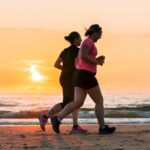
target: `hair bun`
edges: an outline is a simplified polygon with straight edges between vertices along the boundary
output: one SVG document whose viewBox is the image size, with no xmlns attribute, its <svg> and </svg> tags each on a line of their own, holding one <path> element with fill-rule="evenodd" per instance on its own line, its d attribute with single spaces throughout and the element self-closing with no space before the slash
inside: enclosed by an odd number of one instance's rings
<svg viewBox="0 0 150 150">
<path fill-rule="evenodd" d="M 69 41 L 70 37 L 69 39 L 69 36 L 65 36 L 64 39 L 68 41 Z"/>
<path fill-rule="evenodd" d="M 64 39 L 72 44 L 74 41 L 74 40 L 79 38 L 80 36 L 80 34 L 78 32 L 74 31 L 72 32 L 67 36 L 64 37 Z"/>
</svg>

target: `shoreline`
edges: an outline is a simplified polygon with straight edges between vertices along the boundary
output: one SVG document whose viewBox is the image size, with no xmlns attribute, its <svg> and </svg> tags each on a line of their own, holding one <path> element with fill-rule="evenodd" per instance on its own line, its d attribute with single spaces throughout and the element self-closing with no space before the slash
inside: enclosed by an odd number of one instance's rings
<svg viewBox="0 0 150 150">
<path fill-rule="evenodd" d="M 149 126 L 150 128 L 150 124 L 108 124 L 106 125 L 113 126 Z M 12 126 L 16 127 L 20 126 L 21 127 L 27 127 L 25 126 L 30 127 L 34 126 L 39 128 L 39 125 L 35 124 L 35 125 L 30 124 L 26 125 L 21 124 L 19 125 L 10 124 L 8 125 L 0 125 L 0 128 L 3 127 L 9 126 L 7 127 L 11 126 L 14 127 Z M 98 126 L 98 124 L 96 123 L 94 124 L 80 124 L 80 126 Z M 67 126 L 65 127 L 69 126 L 68 127 L 72 126 L 72 124 L 63 124 L 60 126 Z M 51 126 L 51 124 L 47 124 L 47 126 Z"/>
<path fill-rule="evenodd" d="M 64 124 L 60 126 L 61 132 L 61 134 L 57 134 L 52 131 L 51 125 L 47 125 L 46 128 L 46 132 L 41 131 L 40 127 L 37 125 L 23 125 L 15 126 L 17 125 L 0 126 L 0 149 L 3 150 L 8 150 L 15 149 L 13 150 L 35 149 L 50 150 L 48 149 L 65 150 L 67 149 L 72 150 L 105 150 L 109 149 L 110 150 L 148 150 L 150 149 L 150 145 L 149 141 L 150 137 L 150 124 L 143 125 L 139 124 L 134 124 L 124 125 L 126 124 L 118 125 L 110 124 L 110 126 L 114 126 L 117 128 L 115 133 L 114 134 L 106 135 L 99 135 L 98 132 L 98 124 L 81 124 L 82 128 L 88 129 L 88 133 L 84 134 L 70 134 L 70 131 L 72 127 L 72 125 L 68 124 L 69 125 Z"/>
<path fill-rule="evenodd" d="M 139 125 L 146 124 L 144 125 L 150 124 L 150 118 L 105 118 L 106 125 L 107 124 L 115 124 L 119 125 L 124 124 L 128 125 L 133 124 L 141 124 Z M 0 118 L 0 126 L 5 125 L 39 125 L 39 121 L 38 118 L 36 118 L 30 119 L 28 118 L 24 119 L 26 118 L 21 119 L 17 118 L 13 119 L 11 118 Z M 97 124 L 97 119 L 95 118 L 79 118 L 78 120 L 79 124 L 85 124 L 90 125 L 90 124 L 92 125 Z M 66 125 L 68 124 L 72 124 L 72 118 L 65 118 L 62 122 L 62 124 Z M 51 124 L 50 120 L 48 120 L 48 124 L 50 125 Z"/>
</svg>

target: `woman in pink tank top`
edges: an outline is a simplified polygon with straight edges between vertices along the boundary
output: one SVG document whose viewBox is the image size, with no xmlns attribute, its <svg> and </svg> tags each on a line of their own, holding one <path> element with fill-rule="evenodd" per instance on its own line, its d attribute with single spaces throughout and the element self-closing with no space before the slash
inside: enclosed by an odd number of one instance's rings
<svg viewBox="0 0 150 150">
<path fill-rule="evenodd" d="M 77 61 L 76 68 L 80 70 L 86 70 L 92 72 L 94 72 L 95 74 L 96 70 L 96 63 L 92 63 L 86 60 L 85 56 L 87 55 L 89 58 L 95 60 L 97 53 L 97 49 L 93 40 L 89 37 L 87 38 L 83 41 L 83 42 L 79 51 L 78 57 Z M 86 46 L 87 48 L 88 46 L 89 50 L 87 53 L 88 54 L 82 54 L 84 53 L 83 50 Z"/>
<path fill-rule="evenodd" d="M 97 40 L 101 38 L 102 33 L 102 29 L 98 24 L 94 24 L 89 27 L 85 34 L 87 37 L 83 42 L 78 54 L 77 64 L 76 65 L 76 69 L 74 77 L 75 91 L 75 98 L 74 102 L 72 102 L 66 105 L 59 115 L 51 118 L 52 125 L 53 129 L 56 133 L 60 133 L 59 127 L 61 123 L 61 120 L 67 116 L 69 114 L 79 108 L 83 105 L 87 95 L 88 94 L 94 102 L 95 104 L 95 114 L 97 118 L 99 126 L 99 134 L 109 134 L 114 132 L 116 128 L 114 127 L 109 127 L 109 126 L 105 124 L 104 118 L 104 114 L 103 97 L 97 80 L 95 77 L 96 71 L 96 67 L 97 65 L 101 65 L 101 67 L 104 63 L 105 57 L 103 56 L 96 57 L 97 53 L 97 48 L 96 50 L 95 42 L 97 42 Z"/>
</svg>

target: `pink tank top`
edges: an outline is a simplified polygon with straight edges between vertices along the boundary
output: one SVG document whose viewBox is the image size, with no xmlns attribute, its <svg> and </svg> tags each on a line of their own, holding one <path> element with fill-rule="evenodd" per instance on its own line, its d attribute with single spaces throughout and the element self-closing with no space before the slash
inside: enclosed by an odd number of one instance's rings
<svg viewBox="0 0 150 150">
<path fill-rule="evenodd" d="M 76 68 L 80 70 L 84 70 L 96 73 L 96 65 L 86 61 L 87 60 L 82 59 L 80 55 L 82 48 L 84 45 L 90 48 L 90 50 L 88 54 L 89 56 L 95 59 L 97 54 L 97 48 L 96 48 L 94 43 L 92 39 L 90 38 L 88 38 L 84 40 L 80 48 L 78 55 L 77 61 Z"/>
</svg>

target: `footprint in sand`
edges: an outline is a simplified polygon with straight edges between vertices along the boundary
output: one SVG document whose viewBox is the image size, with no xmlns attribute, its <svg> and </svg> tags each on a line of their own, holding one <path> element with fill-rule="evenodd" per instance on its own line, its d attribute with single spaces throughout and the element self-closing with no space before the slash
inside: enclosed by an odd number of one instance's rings
<svg viewBox="0 0 150 150">
<path fill-rule="evenodd" d="M 21 134 L 20 136 L 21 138 L 25 138 L 27 137 L 23 134 Z"/>
</svg>

